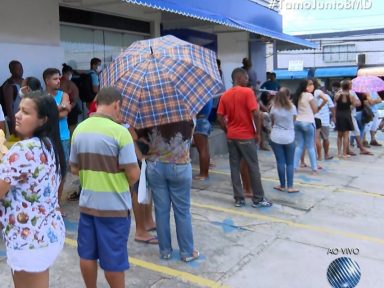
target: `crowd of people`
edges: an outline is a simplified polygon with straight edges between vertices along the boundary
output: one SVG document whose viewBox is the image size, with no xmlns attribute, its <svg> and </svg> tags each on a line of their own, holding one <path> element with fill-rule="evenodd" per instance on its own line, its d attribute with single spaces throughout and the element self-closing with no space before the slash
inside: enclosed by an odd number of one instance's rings
<svg viewBox="0 0 384 288">
<path fill-rule="evenodd" d="M 355 93 L 351 90 L 351 80 L 343 80 L 332 96 L 316 79 L 303 80 L 294 94 L 278 84 L 275 73 L 269 73 L 267 81 L 260 86 L 264 91 L 260 98 L 256 96 L 259 84 L 249 59 L 243 58 L 243 67 L 234 69 L 231 75 L 233 85 L 218 98 L 208 102 L 194 119 L 136 130 L 122 121 L 121 108 L 122 94 L 113 87 L 100 88 L 99 76 L 102 61 L 94 57 L 90 62 L 90 70 L 82 73 L 89 78 L 89 94 L 84 102 L 84 87 L 73 82 L 76 71 L 64 63 L 62 70 L 47 68 L 42 74 L 45 89 L 36 77 L 23 78 L 23 67 L 19 61 L 10 61 L 9 66 L 11 76 L 0 88 L 0 127 L 15 143 L 0 161 L 0 226 L 6 243 L 7 263 L 11 267 L 15 287 L 49 287 L 49 269 L 63 248 L 65 237 L 64 212 L 60 207 L 67 170 L 80 178 L 80 189 L 69 195 L 68 200 L 79 201 L 80 214 L 77 243 L 81 271 L 86 287 L 96 287 L 98 264 L 103 270 L 110 287 L 125 287 L 124 272 L 129 268 L 127 243 L 131 225 L 130 210 L 134 212 L 136 227 L 134 240 L 139 243 L 159 245 L 160 259 L 171 259 L 173 250 L 171 238 L 170 211 L 173 207 L 180 258 L 184 262 L 196 261 L 200 254 L 194 243 L 190 204 L 192 180 L 206 180 L 209 176 L 209 167 L 214 165 L 210 160 L 208 139 L 211 129 L 211 110 L 217 112 L 217 122 L 226 134 L 235 207 L 244 207 L 246 197 L 251 196 L 253 208 L 267 208 L 273 205 L 265 196 L 258 159 L 258 146 L 267 151 L 271 147 L 275 156 L 279 183 L 274 189 L 291 193 L 300 192 L 294 186 L 294 172 L 306 165 L 304 158 L 307 151 L 312 175 L 319 172 L 318 160 L 331 160 L 329 137 L 332 123 L 336 123 L 338 158 L 346 159 L 355 154 L 350 147 L 356 142 L 362 154 L 371 155 L 364 140 L 366 131 L 370 131 L 371 145 L 380 145 L 375 138 L 379 123 L 376 107 L 381 101 L 379 94 Z M 143 158 L 147 162 L 146 175 L 153 197 L 155 220 L 152 214 L 152 204 L 139 204 L 138 199 L 140 168 Z M 199 151 L 200 173 L 193 177 L 190 156 L 192 140 Z M 89 111 L 87 118 L 84 109 Z M 220 61 L 218 67 L 221 75 Z"/>
</svg>

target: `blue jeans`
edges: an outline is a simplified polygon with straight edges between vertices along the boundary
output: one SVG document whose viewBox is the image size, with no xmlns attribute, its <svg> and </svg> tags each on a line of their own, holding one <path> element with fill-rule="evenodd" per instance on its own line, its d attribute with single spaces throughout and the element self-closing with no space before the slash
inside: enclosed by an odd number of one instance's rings
<svg viewBox="0 0 384 288">
<path fill-rule="evenodd" d="M 295 151 L 294 164 L 295 169 L 299 167 L 300 159 L 305 147 L 307 149 L 310 160 L 312 172 L 317 170 L 317 162 L 314 143 L 315 137 L 315 130 L 314 123 L 305 122 L 297 121 L 295 124 L 295 141 L 296 147 Z"/>
<path fill-rule="evenodd" d="M 293 187 L 294 165 L 295 142 L 288 144 L 279 144 L 272 141 L 270 143 L 276 158 L 278 174 L 280 182 L 280 187 L 286 187 L 291 188 Z M 286 175 L 287 177 L 287 187 L 286 184 Z"/>
<path fill-rule="evenodd" d="M 158 240 L 159 240 L 160 256 L 166 256 L 172 252 L 170 224 L 170 210 L 172 205 L 175 219 L 177 239 L 181 257 L 189 257 L 193 255 L 194 247 L 190 208 L 190 193 L 192 181 L 192 169 L 191 164 L 186 164 L 178 165 L 169 163 L 157 162 L 152 162 L 148 161 L 146 174 L 149 185 L 152 190 L 152 194 L 154 202 Z"/>
</svg>

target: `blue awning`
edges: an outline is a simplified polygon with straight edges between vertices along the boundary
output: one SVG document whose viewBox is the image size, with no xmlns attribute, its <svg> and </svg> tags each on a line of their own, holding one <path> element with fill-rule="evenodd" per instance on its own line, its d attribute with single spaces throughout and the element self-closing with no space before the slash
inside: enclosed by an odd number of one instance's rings
<svg viewBox="0 0 384 288">
<path fill-rule="evenodd" d="M 317 48 L 317 44 L 311 42 L 304 39 L 286 34 L 282 33 L 282 18 L 280 14 L 270 9 L 250 0 L 160 0 L 122 0 L 128 3 L 136 4 L 182 15 L 223 25 L 250 32 L 275 39 L 299 45 L 308 48 Z"/>
<path fill-rule="evenodd" d="M 300 79 L 304 79 L 308 78 L 309 70 L 307 69 L 300 71 L 278 70 L 275 70 L 272 72 L 276 73 L 276 79 L 279 80 L 289 80 Z"/>
<path fill-rule="evenodd" d="M 357 75 L 357 70 L 359 69 L 355 66 L 352 66 L 348 67 L 332 67 L 316 68 L 314 75 L 315 77 L 319 78 L 338 77 L 353 77 Z"/>
</svg>

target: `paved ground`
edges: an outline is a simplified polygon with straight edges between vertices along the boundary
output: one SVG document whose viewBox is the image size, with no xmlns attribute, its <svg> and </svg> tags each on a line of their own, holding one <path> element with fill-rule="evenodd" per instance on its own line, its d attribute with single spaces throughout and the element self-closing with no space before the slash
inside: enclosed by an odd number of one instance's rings
<svg viewBox="0 0 384 288">
<path fill-rule="evenodd" d="M 361 281 L 357 287 L 383 287 L 384 251 L 384 233 L 382 228 L 384 223 L 384 201 L 383 180 L 384 148 L 374 148 L 375 156 L 359 156 L 346 160 L 333 160 L 321 163 L 325 169 L 317 176 L 311 176 L 308 170 L 302 170 L 295 175 L 295 182 L 301 193 L 290 195 L 272 189 L 277 180 L 273 153 L 261 151 L 259 155 L 263 181 L 267 197 L 275 203 L 271 209 L 253 209 L 249 200 L 246 207 L 239 209 L 233 207 L 232 193 L 227 155 L 214 158 L 216 166 L 211 172 L 209 181 L 194 182 L 192 193 L 192 208 L 195 242 L 202 255 L 198 261 L 187 264 L 180 262 L 176 251 L 170 261 L 159 260 L 157 246 L 140 244 L 133 241 L 132 232 L 129 243 L 130 260 L 132 268 L 126 273 L 127 287 L 282 287 L 303 288 L 330 287 L 326 275 L 329 264 L 338 257 L 347 256 L 355 260 L 361 268 Z M 78 215 L 76 203 L 65 203 L 64 208 L 69 214 L 66 220 L 68 234 L 65 248 L 51 270 L 51 287 L 83 287 L 76 249 L 76 240 Z M 3 244 L 0 244 L 0 288 L 12 287 L 11 276 L 5 261 Z M 108 287 L 100 270 L 98 283 L 100 287 Z M 67 191 L 76 186 L 76 178 L 68 180 Z M 348 255 L 344 248 L 358 249 L 358 255 Z M 384 140 L 381 134 L 378 139 Z"/>
</svg>

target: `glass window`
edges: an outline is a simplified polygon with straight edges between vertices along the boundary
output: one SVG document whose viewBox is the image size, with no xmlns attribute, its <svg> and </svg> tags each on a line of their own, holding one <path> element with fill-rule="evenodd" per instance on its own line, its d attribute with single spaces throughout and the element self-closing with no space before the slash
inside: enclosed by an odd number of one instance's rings
<svg viewBox="0 0 384 288">
<path fill-rule="evenodd" d="M 329 45 L 323 46 L 323 58 L 324 62 L 350 62 L 355 61 L 356 53 L 356 48 L 354 44 L 348 44 L 344 45 Z"/>
<path fill-rule="evenodd" d="M 104 65 L 108 65 L 117 56 L 132 43 L 137 40 L 142 40 L 148 38 L 141 35 L 131 34 L 123 32 L 118 32 L 100 29 L 96 29 L 80 27 L 63 24 L 60 26 L 61 38 L 61 45 L 64 49 L 65 63 L 71 66 L 75 69 L 86 70 L 90 68 L 90 60 L 95 57 L 100 58 Z"/>
</svg>

